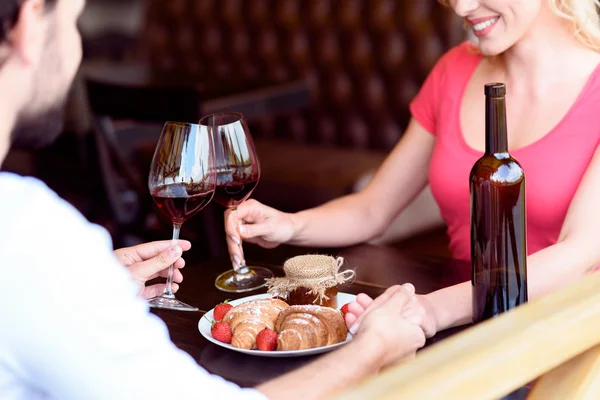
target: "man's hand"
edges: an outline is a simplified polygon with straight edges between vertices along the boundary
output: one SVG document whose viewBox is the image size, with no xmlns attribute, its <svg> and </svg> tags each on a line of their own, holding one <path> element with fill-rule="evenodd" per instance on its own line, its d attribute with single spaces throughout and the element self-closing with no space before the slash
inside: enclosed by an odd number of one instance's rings
<svg viewBox="0 0 600 400">
<path fill-rule="evenodd" d="M 415 289 L 412 284 L 406 284 L 401 286 L 394 286 L 389 288 L 380 296 L 374 300 L 367 295 L 362 293 L 358 295 L 355 302 L 350 303 L 345 319 L 349 330 L 354 333 L 359 329 L 361 322 L 370 311 L 377 308 L 382 304 L 389 300 L 397 291 L 403 288 L 412 294 L 411 299 L 401 311 L 401 317 L 421 327 L 427 338 L 434 336 L 437 331 L 437 318 L 430 302 L 426 295 L 414 295 Z"/>
<path fill-rule="evenodd" d="M 300 368 L 260 385 L 257 389 L 271 399 L 318 399 L 331 397 L 335 393 L 361 381 L 366 377 L 375 374 L 382 368 L 413 355 L 425 342 L 424 333 L 418 325 L 405 319 L 402 315 L 403 311 L 415 296 L 412 285 L 391 287 L 376 302 L 370 301 L 375 305 L 365 310 L 358 316 L 349 312 L 346 317 L 360 322 L 355 338 L 346 345 Z"/>
<path fill-rule="evenodd" d="M 146 243 L 131 247 L 115 250 L 114 252 L 120 263 L 129 269 L 134 281 L 140 285 L 140 295 L 147 299 L 160 295 L 165 288 L 165 284 L 156 284 L 148 287 L 144 287 L 146 282 L 157 277 L 167 277 L 168 273 L 168 267 L 174 263 L 173 282 L 172 289 L 175 293 L 178 289 L 178 285 L 184 278 L 179 270 L 185 266 L 185 261 L 181 256 L 183 252 L 191 249 L 191 242 L 184 240 L 179 240 L 177 246 L 172 246 L 170 240 L 165 240 Z"/>
<path fill-rule="evenodd" d="M 414 318 L 408 319 L 405 315 L 407 309 L 415 299 L 414 288 L 410 283 L 402 286 L 394 286 L 390 288 L 383 294 L 365 307 L 357 302 L 351 303 L 346 317 L 347 323 L 351 320 L 351 332 L 356 332 L 357 338 L 361 338 L 381 344 L 381 367 L 385 367 L 408 357 L 414 356 L 416 350 L 425 345 L 425 334 Z M 356 313 L 360 309 L 360 313 Z"/>
</svg>

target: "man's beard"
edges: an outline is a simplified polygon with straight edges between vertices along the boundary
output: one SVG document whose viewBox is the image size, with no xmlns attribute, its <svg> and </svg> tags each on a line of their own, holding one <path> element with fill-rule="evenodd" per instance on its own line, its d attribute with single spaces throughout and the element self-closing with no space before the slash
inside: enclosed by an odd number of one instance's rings
<svg viewBox="0 0 600 400">
<path fill-rule="evenodd" d="M 11 142 L 13 147 L 38 149 L 52 143 L 62 132 L 64 109 L 69 87 L 60 87 L 62 71 L 62 65 L 56 39 L 56 27 L 53 15 L 48 28 L 47 40 L 42 57 L 41 66 L 34 78 L 33 93 L 27 106 L 21 110 L 17 118 L 11 137 Z"/>
<path fill-rule="evenodd" d="M 64 100 L 53 106 L 42 114 L 26 116 L 20 116 L 13 130 L 11 137 L 12 146 L 16 148 L 28 148 L 37 149 L 45 147 L 53 143 L 62 131 L 64 118 Z"/>
</svg>

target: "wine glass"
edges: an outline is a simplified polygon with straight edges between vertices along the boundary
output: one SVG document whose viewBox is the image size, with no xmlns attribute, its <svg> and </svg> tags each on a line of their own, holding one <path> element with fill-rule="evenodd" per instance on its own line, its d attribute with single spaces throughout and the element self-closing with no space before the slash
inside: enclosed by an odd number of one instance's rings
<svg viewBox="0 0 600 400">
<path fill-rule="evenodd" d="M 216 177 L 214 167 L 214 148 L 212 136 L 206 129 L 202 129 L 196 124 L 176 122 L 166 122 L 164 126 L 153 156 L 148 183 L 151 195 L 161 211 L 165 213 L 171 219 L 173 226 L 173 232 L 172 245 L 177 245 L 181 226 L 183 222 L 195 215 L 210 202 L 214 194 L 216 182 Z M 197 311 L 197 308 L 184 303 L 176 299 L 172 291 L 173 273 L 174 265 L 169 266 L 166 288 L 162 294 L 149 300 L 150 306 L 158 308 L 186 311 Z"/>
<path fill-rule="evenodd" d="M 212 134 L 215 150 L 215 167 L 217 178 L 214 200 L 223 206 L 233 210 L 249 197 L 259 181 L 260 175 L 260 167 L 253 141 L 246 123 L 242 115 L 238 113 L 219 113 L 204 117 L 199 123 L 201 127 L 206 127 Z M 269 269 L 261 267 L 248 267 L 240 262 L 239 268 L 226 271 L 217 277 L 215 281 L 215 286 L 222 291 L 238 293 L 250 291 L 266 286 L 266 279 L 273 277 L 273 273 Z"/>
</svg>

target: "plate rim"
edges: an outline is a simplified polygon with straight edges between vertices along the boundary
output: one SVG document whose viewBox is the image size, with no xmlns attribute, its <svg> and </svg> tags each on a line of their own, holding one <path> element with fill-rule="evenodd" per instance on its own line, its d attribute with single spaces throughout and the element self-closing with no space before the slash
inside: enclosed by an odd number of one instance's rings
<svg viewBox="0 0 600 400">
<path fill-rule="evenodd" d="M 224 348 L 241 353 L 255 356 L 274 357 L 290 357 L 314 355 L 330 351 L 349 343 L 352 339 L 352 335 L 348 332 L 345 341 L 330 345 L 307 349 L 297 350 L 273 351 L 252 350 L 240 349 L 214 339 L 210 333 L 203 332 L 202 325 L 209 324 L 207 317 L 212 319 L 215 306 L 202 316 L 199 320 L 197 326 L 199 332 L 204 338 L 217 345 Z M 267 293 L 253 295 L 243 297 L 227 302 L 234 306 L 246 302 L 254 300 L 273 297 Z M 354 300 L 357 296 L 351 293 L 339 292 L 338 295 L 351 296 Z"/>
</svg>

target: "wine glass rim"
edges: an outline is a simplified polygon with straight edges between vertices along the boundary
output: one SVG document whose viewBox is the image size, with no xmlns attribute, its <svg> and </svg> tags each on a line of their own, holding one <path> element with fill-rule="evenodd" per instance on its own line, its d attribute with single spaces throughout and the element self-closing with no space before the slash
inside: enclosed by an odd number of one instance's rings
<svg viewBox="0 0 600 400">
<path fill-rule="evenodd" d="M 198 125 L 198 124 L 186 122 L 174 121 L 167 121 L 165 122 L 165 126 L 168 125 L 175 125 L 184 126 L 197 127 Z"/>
<path fill-rule="evenodd" d="M 242 114 L 238 112 L 219 112 L 217 113 L 213 113 L 205 116 L 200 119 L 199 125 L 208 127 L 214 125 L 213 123 L 209 125 L 208 120 L 217 116 L 224 117 L 228 117 L 231 119 L 227 122 L 219 125 L 228 125 L 240 122 L 244 120 L 244 118 Z"/>
</svg>

